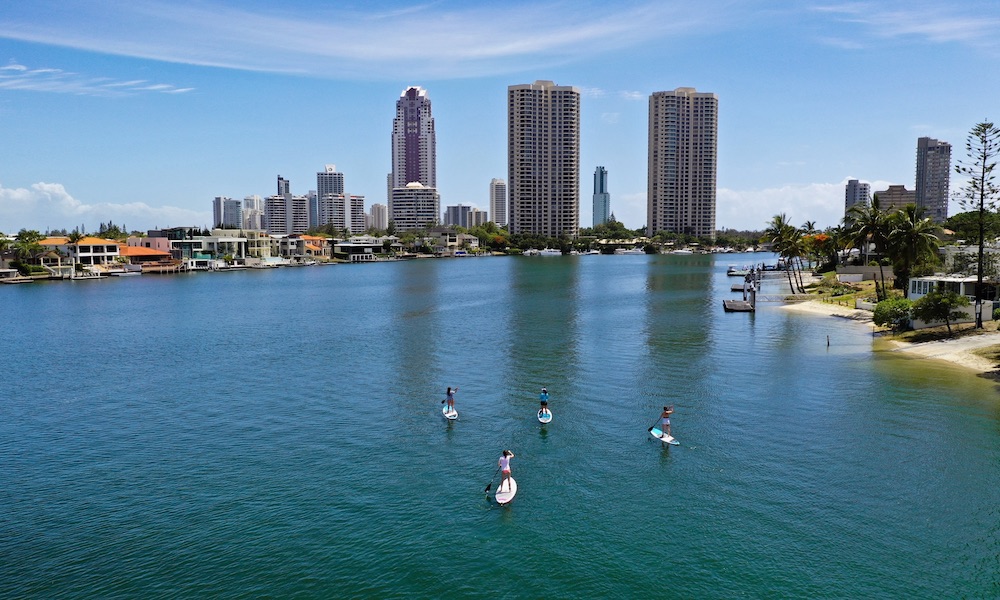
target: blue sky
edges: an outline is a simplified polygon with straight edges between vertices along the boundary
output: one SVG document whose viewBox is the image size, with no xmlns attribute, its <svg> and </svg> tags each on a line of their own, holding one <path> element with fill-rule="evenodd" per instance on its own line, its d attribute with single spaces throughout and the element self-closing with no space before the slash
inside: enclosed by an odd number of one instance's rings
<svg viewBox="0 0 1000 600">
<path fill-rule="evenodd" d="M 650 93 L 684 86 L 719 94 L 720 106 L 717 227 L 758 228 L 780 211 L 799 224 L 807 220 L 833 226 L 843 215 L 843 186 L 848 177 L 870 182 L 877 191 L 892 183 L 914 186 L 916 138 L 929 135 L 953 144 L 953 162 L 965 158 L 965 135 L 976 122 L 1000 119 L 1000 5 L 995 0 L 854 2 L 548 0 L 471 3 L 459 1 L 282 2 L 34 0 L 6 5 L 0 16 L 0 232 L 82 226 L 91 231 L 107 219 L 134 229 L 186 225 L 211 226 L 211 198 L 273 194 L 278 173 L 291 181 L 294 194 L 315 189 L 315 173 L 331 162 L 345 174 L 347 191 L 384 204 L 395 100 L 408 85 L 424 86 L 432 100 L 438 138 L 438 183 L 443 206 L 462 203 L 486 209 L 489 179 L 506 176 L 506 87 L 543 78 L 582 90 L 581 226 L 591 225 L 592 174 L 598 164 L 608 168 L 613 213 L 629 228 L 645 225 L 647 112 Z"/>
</svg>

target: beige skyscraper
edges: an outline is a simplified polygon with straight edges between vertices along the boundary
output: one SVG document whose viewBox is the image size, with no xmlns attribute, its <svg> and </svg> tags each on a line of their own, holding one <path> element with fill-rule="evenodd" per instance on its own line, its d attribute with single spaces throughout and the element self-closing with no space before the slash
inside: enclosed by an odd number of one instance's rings
<svg viewBox="0 0 1000 600">
<path fill-rule="evenodd" d="M 508 177 L 509 209 L 508 220 L 511 233 L 531 233 L 554 237 L 563 234 L 575 236 L 579 229 L 579 158 L 580 136 L 580 92 L 576 87 L 555 85 L 552 81 L 539 80 L 532 84 L 508 86 Z"/>
<path fill-rule="evenodd" d="M 649 97 L 649 127 L 647 207 L 647 234 L 652 235 L 661 231 L 689 234 L 714 239 L 715 235 L 717 152 L 718 98 L 715 93 L 699 93 L 693 88 L 678 88 L 673 91 L 656 92 Z"/>
</svg>

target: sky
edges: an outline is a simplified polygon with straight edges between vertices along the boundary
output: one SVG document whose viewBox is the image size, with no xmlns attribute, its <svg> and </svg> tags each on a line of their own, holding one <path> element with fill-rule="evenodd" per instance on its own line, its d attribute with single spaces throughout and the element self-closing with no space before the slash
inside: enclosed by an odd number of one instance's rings
<svg viewBox="0 0 1000 600">
<path fill-rule="evenodd" d="M 770 0 L 513 0 L 498 2 L 315 1 L 134 0 L 120 3 L 85 0 L 36 0 L 6 4 L 0 16 L 0 232 L 81 228 L 90 232 L 108 220 L 132 230 L 177 226 L 212 227 L 212 198 L 274 194 L 278 174 L 290 180 L 293 194 L 316 189 L 316 173 L 331 163 L 344 173 L 348 193 L 366 195 L 366 207 L 385 199 L 395 101 L 409 85 L 427 89 L 437 130 L 437 177 L 442 206 L 465 204 L 487 210 L 489 180 L 507 177 L 506 86 L 546 79 L 581 90 L 581 227 L 592 225 L 593 172 L 599 164 L 608 170 L 612 213 L 630 229 L 646 225 L 647 100 L 652 92 L 687 87 L 719 95 L 717 228 L 762 229 L 775 214 L 827 228 L 842 220 L 846 180 L 861 179 L 877 191 L 895 183 L 914 188 L 916 140 L 924 135 L 952 143 L 952 164 L 966 159 L 966 136 L 975 123 L 1000 119 L 1000 4 L 993 0 L 778 1 Z M 953 173 L 952 191 L 963 184 Z M 963 211 L 953 200 L 949 214 Z"/>
</svg>

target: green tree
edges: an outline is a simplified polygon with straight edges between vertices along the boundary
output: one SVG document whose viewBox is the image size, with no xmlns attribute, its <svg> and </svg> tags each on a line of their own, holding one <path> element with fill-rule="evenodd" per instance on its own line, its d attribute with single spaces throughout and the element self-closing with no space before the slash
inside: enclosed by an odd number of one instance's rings
<svg viewBox="0 0 1000 600">
<path fill-rule="evenodd" d="M 856 204 L 849 209 L 848 220 L 852 244 L 867 256 L 870 246 L 874 246 L 876 252 L 880 257 L 884 254 L 890 227 L 888 214 L 880 208 L 879 200 L 877 194 L 869 204 Z M 876 283 L 876 299 L 880 301 L 886 298 L 884 271 L 881 259 L 878 263 L 880 274 L 880 285 Z"/>
<path fill-rule="evenodd" d="M 939 239 L 936 234 L 939 227 L 923 216 L 924 209 L 911 203 L 891 215 L 889 219 L 890 231 L 887 240 L 887 253 L 892 260 L 897 283 L 902 285 L 904 295 L 908 296 L 908 283 L 913 271 L 918 265 L 936 262 L 939 245 Z"/>
<path fill-rule="evenodd" d="M 908 327 L 911 315 L 912 303 L 909 299 L 903 298 L 890 298 L 877 303 L 873 312 L 873 321 L 876 325 L 883 326 L 889 326 L 893 332 L 898 332 Z"/>
<path fill-rule="evenodd" d="M 994 171 L 1000 151 L 1000 129 L 991 122 L 984 121 L 974 126 L 967 137 L 966 148 L 968 159 L 956 165 L 956 173 L 969 177 L 968 182 L 957 192 L 961 205 L 967 209 L 972 208 L 978 212 L 978 237 L 979 241 L 976 292 L 975 296 L 976 308 L 975 312 L 976 328 L 982 328 L 982 313 L 984 258 L 986 211 L 996 212 L 1000 188 L 996 185 Z"/>
<path fill-rule="evenodd" d="M 967 314 L 958 308 L 971 304 L 967 297 L 950 290 L 946 291 L 936 289 L 912 303 L 912 317 L 931 323 L 945 321 L 949 335 L 953 334 L 949 322 L 964 318 Z"/>
<path fill-rule="evenodd" d="M 13 248 L 16 255 L 23 261 L 29 260 L 42 251 L 42 247 L 39 242 L 45 237 L 39 231 L 33 230 L 21 229 L 15 238 Z"/>
<path fill-rule="evenodd" d="M 980 244 L 980 215 L 978 209 L 953 215 L 944 222 L 944 228 L 952 231 L 955 238 L 969 244 Z M 992 211 L 986 211 L 983 215 L 983 233 L 986 239 L 994 239 L 1000 236 L 1000 214 Z"/>
<path fill-rule="evenodd" d="M 804 292 L 800 276 L 793 283 L 793 275 L 796 271 L 795 261 L 801 254 L 803 248 L 801 231 L 790 224 L 785 214 L 783 213 L 774 216 L 765 229 L 762 241 L 771 245 L 773 251 L 779 254 L 786 261 L 786 274 L 788 278 L 791 293 Z"/>
</svg>

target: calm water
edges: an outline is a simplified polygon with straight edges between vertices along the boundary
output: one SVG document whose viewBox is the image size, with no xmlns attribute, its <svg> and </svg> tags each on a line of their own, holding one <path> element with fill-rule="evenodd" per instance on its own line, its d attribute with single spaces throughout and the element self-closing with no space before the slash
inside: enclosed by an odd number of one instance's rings
<svg viewBox="0 0 1000 600">
<path fill-rule="evenodd" d="M 764 307 L 755 314 L 724 314 L 720 300 L 731 297 L 725 264 L 755 257 L 591 256 L 462 259 L 2 286 L 4 382 L 0 411 L 0 597 L 638 597 L 997 597 L 1000 593 L 1000 395 L 994 383 L 935 364 L 872 353 L 870 329 L 855 323 Z M 512 448 L 519 494 L 509 507 L 496 507 L 484 495 L 501 449 Z M 675 404 L 673 432 L 683 445 L 667 449 L 645 433 L 666 403 Z M 458 386 L 459 421 L 446 423 L 439 410 L 446 385 Z M 543 427 L 535 418 L 538 389 L 548 386 L 555 421 Z"/>
</svg>

